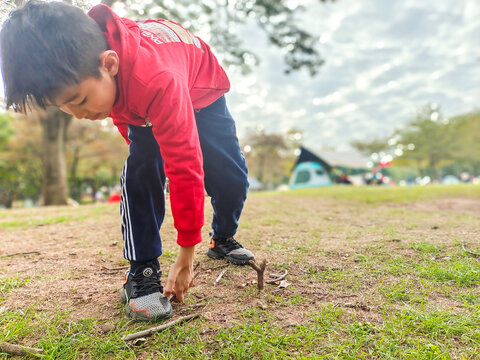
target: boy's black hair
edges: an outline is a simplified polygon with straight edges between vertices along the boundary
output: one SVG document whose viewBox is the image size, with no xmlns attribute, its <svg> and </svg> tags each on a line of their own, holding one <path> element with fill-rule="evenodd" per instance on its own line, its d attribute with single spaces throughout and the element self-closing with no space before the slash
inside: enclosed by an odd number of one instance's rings
<svg viewBox="0 0 480 360">
<path fill-rule="evenodd" d="M 95 21 L 77 7 L 60 2 L 44 2 L 32 0 L 22 7 L 12 12 L 4 23 L 0 35 L 0 50 L 1 64 L 7 108 L 11 106 L 17 111 L 25 112 L 32 102 L 43 108 L 57 96 L 59 92 L 70 86 L 74 86 L 88 77 L 102 77 L 99 70 L 101 53 L 108 49 L 108 44 L 102 31 Z"/>
</svg>

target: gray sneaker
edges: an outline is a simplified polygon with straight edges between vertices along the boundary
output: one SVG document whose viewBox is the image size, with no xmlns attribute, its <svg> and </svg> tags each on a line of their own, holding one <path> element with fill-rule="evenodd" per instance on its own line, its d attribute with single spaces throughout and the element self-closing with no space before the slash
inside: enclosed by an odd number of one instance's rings
<svg viewBox="0 0 480 360">
<path fill-rule="evenodd" d="M 212 237 L 209 250 L 207 252 L 207 256 L 214 259 L 224 259 L 234 264 L 239 265 L 247 265 L 249 262 L 249 260 L 254 260 L 254 256 L 252 252 L 246 249 L 232 237 L 224 239 L 219 239 Z"/>
<path fill-rule="evenodd" d="M 127 271 L 126 276 L 126 280 L 121 291 L 121 300 L 126 306 L 126 313 L 131 318 L 144 321 L 155 321 L 167 319 L 172 316 L 172 308 L 169 300 L 163 294 L 163 287 L 160 280 L 161 272 L 155 264 L 148 263 L 144 266 L 137 269 L 135 274 Z"/>
</svg>

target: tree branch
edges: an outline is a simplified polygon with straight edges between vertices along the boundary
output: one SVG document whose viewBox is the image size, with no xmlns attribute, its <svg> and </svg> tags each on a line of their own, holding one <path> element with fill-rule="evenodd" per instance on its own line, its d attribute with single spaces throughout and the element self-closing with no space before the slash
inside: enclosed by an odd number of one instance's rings
<svg viewBox="0 0 480 360">
<path fill-rule="evenodd" d="M 474 252 L 470 250 L 467 249 L 466 244 L 465 242 L 462 242 L 462 247 L 463 251 L 464 251 L 469 254 L 475 257 L 480 257 L 480 253 Z"/>
<path fill-rule="evenodd" d="M 32 251 L 30 252 L 20 252 L 8 254 L 2 255 L 0 255 L 0 257 L 12 257 L 20 255 L 40 255 L 40 252 L 36 251 Z"/>
<path fill-rule="evenodd" d="M 260 266 L 258 266 L 252 259 L 251 261 L 250 259 L 249 264 L 257 273 L 258 279 L 258 288 L 260 292 L 264 287 L 264 273 L 266 266 L 266 260 L 263 260 L 260 264 Z"/>
<path fill-rule="evenodd" d="M 126 335 L 121 339 L 127 341 L 128 341 L 147 336 L 151 336 L 153 334 L 157 332 L 159 332 L 183 322 L 187 322 L 188 321 L 196 318 L 200 316 L 200 314 L 193 314 L 182 317 L 181 317 L 175 320 L 156 327 L 151 328 L 146 330 L 131 334 Z"/>
<path fill-rule="evenodd" d="M 281 275 L 276 277 L 276 278 L 269 280 L 266 281 L 267 284 L 273 284 L 284 279 L 285 279 L 288 274 L 288 270 L 285 270 L 284 274 Z"/>
<path fill-rule="evenodd" d="M 4 342 L 0 342 L 0 352 L 1 352 L 13 355 L 22 356 L 36 355 L 43 354 L 43 350 L 38 348 L 34 348 L 25 346 L 17 345 Z"/>
</svg>

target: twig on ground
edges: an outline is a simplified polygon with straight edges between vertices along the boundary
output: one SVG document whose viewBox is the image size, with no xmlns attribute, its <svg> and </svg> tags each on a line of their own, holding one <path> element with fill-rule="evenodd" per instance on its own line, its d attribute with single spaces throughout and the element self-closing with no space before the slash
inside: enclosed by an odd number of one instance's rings
<svg viewBox="0 0 480 360">
<path fill-rule="evenodd" d="M 225 273 L 227 269 L 224 269 L 219 275 L 215 281 L 215 285 L 219 283 Z"/>
<path fill-rule="evenodd" d="M 219 266 L 218 266 L 208 269 L 206 269 L 207 272 L 211 272 L 212 271 L 221 268 L 226 267 L 229 265 L 227 264 L 223 264 Z M 202 273 L 202 269 L 200 267 L 200 270 L 194 274 L 194 279 L 196 278 Z M 193 270 L 195 271 L 198 267 L 199 267 L 200 263 L 199 261 L 195 266 Z"/>
<path fill-rule="evenodd" d="M 229 265 L 228 263 L 220 265 L 219 265 L 209 269 L 207 269 L 211 271 L 226 267 L 230 266 Z"/>
<path fill-rule="evenodd" d="M 252 259 L 251 261 L 250 259 L 249 264 L 257 273 L 258 279 L 258 283 L 257 285 L 260 292 L 264 287 L 264 273 L 266 266 L 266 260 L 263 260 L 260 264 L 260 266 L 258 266 Z"/>
<path fill-rule="evenodd" d="M 349 294 L 345 295 L 341 295 L 335 296 L 338 298 L 349 298 L 356 297 L 359 295 L 353 294 Z M 323 294 L 326 296 L 328 296 L 328 294 Z"/>
<path fill-rule="evenodd" d="M 14 253 L 10 254 L 0 255 L 0 257 L 12 257 L 22 255 L 40 255 L 40 252 L 38 251 L 32 251 L 30 252 L 22 252 Z"/>
<path fill-rule="evenodd" d="M 474 252 L 470 250 L 467 249 L 466 244 L 465 242 L 462 242 L 462 247 L 463 251 L 464 251 L 469 254 L 475 257 L 480 257 L 480 253 Z"/>
<path fill-rule="evenodd" d="M 102 269 L 109 271 L 116 271 L 128 269 L 131 266 L 125 266 L 114 268 L 109 268 L 105 266 L 102 266 Z"/>
<path fill-rule="evenodd" d="M 285 279 L 288 274 L 288 270 L 285 270 L 284 274 L 281 275 L 273 279 L 269 280 L 266 281 L 267 284 L 275 284 L 275 283 L 280 281 L 284 279 Z"/>
<path fill-rule="evenodd" d="M 8 354 L 20 356 L 37 355 L 43 354 L 43 350 L 38 348 L 34 348 L 25 346 L 17 345 L 9 343 L 4 342 L 0 342 L 0 352 L 6 353 Z"/>
<path fill-rule="evenodd" d="M 180 309 L 179 310 L 183 311 L 195 309 L 207 306 L 207 303 L 198 303 L 196 304 L 186 305 L 186 306 Z"/>
<path fill-rule="evenodd" d="M 337 303 L 337 306 L 342 307 L 344 307 L 356 309 L 360 309 L 364 311 L 371 311 L 373 308 L 367 305 L 363 304 L 344 303 Z"/>
<path fill-rule="evenodd" d="M 196 318 L 200 316 L 200 314 L 196 313 L 198 314 L 193 314 L 182 317 L 179 318 L 175 320 L 146 330 L 131 334 L 126 335 L 121 339 L 127 341 L 128 341 L 143 337 L 150 336 L 155 333 L 158 332 L 162 331 L 168 328 L 176 325 L 180 323 L 188 321 Z"/>
<path fill-rule="evenodd" d="M 194 266 L 193 271 L 194 271 L 200 266 L 200 262 L 196 262 L 198 263 Z"/>
</svg>

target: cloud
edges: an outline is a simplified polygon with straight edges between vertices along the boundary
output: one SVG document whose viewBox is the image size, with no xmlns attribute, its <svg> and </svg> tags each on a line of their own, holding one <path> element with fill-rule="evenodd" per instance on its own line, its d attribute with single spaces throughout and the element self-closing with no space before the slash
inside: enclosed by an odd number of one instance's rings
<svg viewBox="0 0 480 360">
<path fill-rule="evenodd" d="M 249 90 L 252 97 L 262 97 L 262 106 L 241 105 L 248 99 L 232 90 L 229 100 L 241 134 L 249 125 L 261 123 L 267 131 L 277 131 L 291 127 L 304 129 L 306 144 L 335 147 L 345 151 L 350 140 L 387 136 L 415 115 L 415 110 L 431 102 L 439 103 L 444 116 L 451 116 L 477 108 L 480 95 L 480 72 L 478 39 L 480 35 L 480 4 L 475 0 L 414 1 L 344 0 L 325 4 L 314 1 L 309 1 L 308 10 L 302 17 L 302 24 L 321 38 L 319 49 L 326 61 L 317 77 L 311 78 L 305 73 L 295 73 L 289 76 L 283 75 L 282 52 L 268 44 L 264 36 L 259 30 L 247 42 L 263 59 L 262 63 L 252 76 L 257 81 Z M 231 74 L 233 84 L 245 77 Z M 250 36 L 255 30 L 249 29 Z"/>
</svg>

